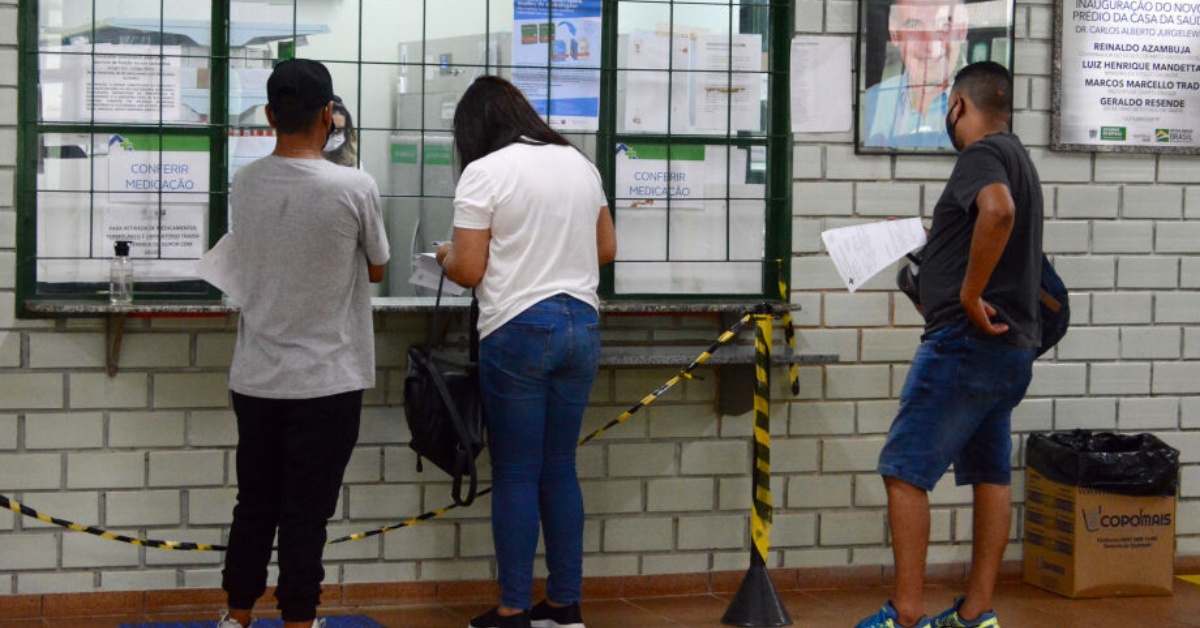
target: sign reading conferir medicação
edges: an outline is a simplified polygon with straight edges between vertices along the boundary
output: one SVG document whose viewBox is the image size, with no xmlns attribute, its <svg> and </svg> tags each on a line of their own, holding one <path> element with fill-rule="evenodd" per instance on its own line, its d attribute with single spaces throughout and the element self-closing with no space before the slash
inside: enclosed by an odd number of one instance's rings
<svg viewBox="0 0 1200 628">
<path fill-rule="evenodd" d="M 1200 0 L 1058 0 L 1056 20 L 1060 29 L 1055 70 L 1055 115 L 1052 126 L 1052 146 L 1061 149 L 1200 153 Z"/>
<path fill-rule="evenodd" d="M 103 255 L 111 254 L 113 241 L 131 240 L 133 258 L 198 259 L 204 252 L 207 240 L 208 193 L 210 188 L 209 141 L 203 136 L 112 135 L 109 141 L 107 162 L 109 188 L 103 214 Z"/>
</svg>

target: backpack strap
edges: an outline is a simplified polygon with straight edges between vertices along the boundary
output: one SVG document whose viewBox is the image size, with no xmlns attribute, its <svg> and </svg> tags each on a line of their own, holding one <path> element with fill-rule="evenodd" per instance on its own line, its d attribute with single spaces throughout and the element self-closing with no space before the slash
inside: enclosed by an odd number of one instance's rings
<svg viewBox="0 0 1200 628">
<path fill-rule="evenodd" d="M 430 360 L 425 365 L 449 415 L 450 421 L 458 436 L 459 444 L 457 448 L 453 475 L 453 485 L 452 496 L 457 505 L 466 506 L 472 504 L 476 496 L 478 477 L 475 458 L 472 454 L 463 444 L 467 443 L 469 438 L 464 421 L 440 373 Z M 470 476 L 468 493 L 466 497 L 462 497 L 462 478 L 465 474 Z"/>
<path fill-rule="evenodd" d="M 1043 288 L 1044 289 L 1040 289 L 1039 299 L 1040 303 L 1049 309 L 1053 313 L 1058 314 L 1062 308 L 1062 303 Z"/>
</svg>

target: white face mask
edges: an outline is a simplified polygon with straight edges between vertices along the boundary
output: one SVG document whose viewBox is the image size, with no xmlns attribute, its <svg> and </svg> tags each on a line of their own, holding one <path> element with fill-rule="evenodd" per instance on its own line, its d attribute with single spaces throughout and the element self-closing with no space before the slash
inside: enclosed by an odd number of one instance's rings
<svg viewBox="0 0 1200 628">
<path fill-rule="evenodd" d="M 341 147 L 345 140 L 343 131 L 330 135 L 323 150 L 326 152 L 331 152 L 335 151 Z"/>
</svg>

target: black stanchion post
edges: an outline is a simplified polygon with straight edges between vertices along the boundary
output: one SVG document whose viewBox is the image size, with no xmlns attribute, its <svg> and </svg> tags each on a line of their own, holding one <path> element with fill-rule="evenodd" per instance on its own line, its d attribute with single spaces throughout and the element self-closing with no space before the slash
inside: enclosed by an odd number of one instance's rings
<svg viewBox="0 0 1200 628">
<path fill-rule="evenodd" d="M 766 563 L 773 512 L 770 488 L 770 353 L 773 318 L 770 314 L 761 311 L 755 315 L 756 323 L 755 345 L 756 349 L 756 364 L 754 449 L 755 457 L 752 478 L 752 500 L 751 525 L 752 541 L 750 566 L 734 598 L 722 619 L 723 624 L 736 626 L 759 627 L 789 626 L 793 623 L 767 571 Z"/>
</svg>

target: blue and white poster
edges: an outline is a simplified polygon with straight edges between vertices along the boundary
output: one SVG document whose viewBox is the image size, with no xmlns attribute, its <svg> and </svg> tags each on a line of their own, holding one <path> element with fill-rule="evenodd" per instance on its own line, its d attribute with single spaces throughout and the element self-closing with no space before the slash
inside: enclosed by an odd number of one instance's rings
<svg viewBox="0 0 1200 628">
<path fill-rule="evenodd" d="M 526 95 L 540 114 L 547 116 L 550 124 L 557 129 L 571 131 L 593 131 L 598 129 L 600 88 L 601 26 L 602 0 L 514 0 L 513 52 L 514 82 Z"/>
</svg>

